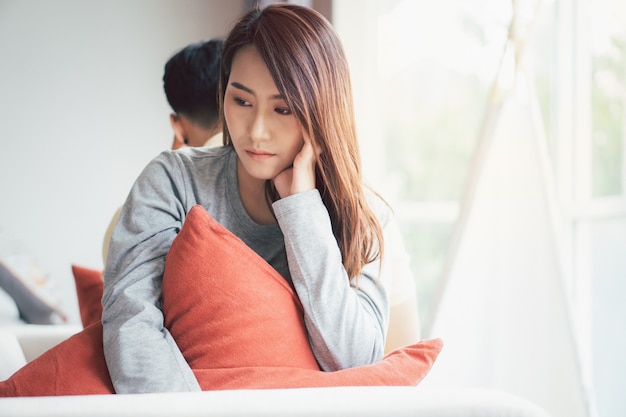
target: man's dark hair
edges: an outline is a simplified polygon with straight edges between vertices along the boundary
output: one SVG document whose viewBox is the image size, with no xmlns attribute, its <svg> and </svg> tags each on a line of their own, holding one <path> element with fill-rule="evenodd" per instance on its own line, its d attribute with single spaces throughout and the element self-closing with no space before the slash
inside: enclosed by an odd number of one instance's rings
<svg viewBox="0 0 626 417">
<path fill-rule="evenodd" d="M 206 128 L 213 128 L 219 121 L 218 100 L 218 89 L 220 58 L 223 41 L 219 39 L 213 39 L 208 41 L 191 44 L 180 50 L 169 59 L 165 65 L 163 79 L 163 85 L 166 97 L 173 111 L 188 118 L 195 123 Z"/>
</svg>

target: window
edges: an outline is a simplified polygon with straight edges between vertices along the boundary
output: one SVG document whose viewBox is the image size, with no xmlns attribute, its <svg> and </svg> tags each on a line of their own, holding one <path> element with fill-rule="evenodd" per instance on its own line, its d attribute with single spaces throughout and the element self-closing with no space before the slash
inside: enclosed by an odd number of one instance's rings
<svg viewBox="0 0 626 417">
<path fill-rule="evenodd" d="M 626 132 L 626 109 L 625 105 L 626 91 L 626 31 L 624 27 L 626 18 L 626 6 L 621 2 L 605 0 L 593 3 L 591 26 L 591 81 L 592 93 L 591 104 L 592 126 L 592 196 L 597 197 L 626 195 L 626 171 L 624 139 Z"/>
<path fill-rule="evenodd" d="M 507 40 L 509 23 L 515 15 L 523 42 L 524 64 L 539 101 L 542 127 L 550 154 L 557 194 L 567 294 L 571 302 L 586 381 L 594 386 L 598 416 L 609 416 L 617 409 L 626 410 L 626 400 L 618 390 L 625 385 L 626 365 L 619 353 L 626 350 L 626 336 L 617 317 L 626 317 L 626 309 L 621 299 L 626 291 L 626 4 L 621 0 L 540 1 L 462 0 L 372 0 L 355 7 L 353 2 L 333 1 L 333 22 L 343 40 L 352 69 L 357 113 L 366 176 L 392 203 L 401 224 L 416 279 L 423 327 L 428 329 L 459 213 L 465 186 L 487 108 L 488 100 Z M 505 56 L 502 66 L 512 66 L 516 56 Z"/>
<path fill-rule="evenodd" d="M 367 123 L 360 125 L 366 171 L 391 202 L 403 227 L 405 240 L 411 254 L 417 283 L 423 328 L 427 328 L 432 317 L 432 303 L 442 273 L 476 143 L 480 133 L 490 93 L 507 39 L 512 10 L 510 3 L 494 0 L 447 0 L 435 2 L 408 0 L 377 1 L 361 4 L 358 18 L 353 9 L 342 11 L 348 2 L 335 1 L 335 21 L 346 46 L 353 72 L 358 119 Z M 375 97 L 378 104 L 376 110 L 363 109 L 360 100 L 373 97 L 371 91 L 367 97 L 359 96 L 361 89 L 373 90 L 372 85 L 381 86 Z M 356 33 L 351 22 L 367 19 L 377 28 L 364 38 Z M 544 77 L 544 96 L 549 95 L 548 82 Z M 343 15 L 347 30 L 341 33 Z"/>
</svg>

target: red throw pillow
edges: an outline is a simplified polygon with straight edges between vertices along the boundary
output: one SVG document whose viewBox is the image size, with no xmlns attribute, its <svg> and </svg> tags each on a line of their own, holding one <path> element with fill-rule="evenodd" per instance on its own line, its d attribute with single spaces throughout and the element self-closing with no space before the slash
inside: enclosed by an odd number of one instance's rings
<svg viewBox="0 0 626 417">
<path fill-rule="evenodd" d="M 323 372 L 318 369 L 307 341 L 300 303 L 291 289 L 273 269 L 242 242 L 212 219 L 203 207 L 195 206 L 191 210 L 167 257 L 163 283 L 164 310 L 165 322 L 204 390 L 376 385 L 416 385 L 426 376 L 442 347 L 441 339 L 433 339 L 395 350 L 378 363 L 334 372 Z M 98 321 L 28 364 L 6 381 L 0 383 L 0 396 L 57 395 L 111 393 L 113 389 L 103 357 L 102 346 L 102 327 Z"/>
<path fill-rule="evenodd" d="M 87 327 L 94 322 L 101 320 L 102 312 L 102 305 L 101 301 L 103 293 L 103 286 L 102 271 L 81 266 L 75 265 L 71 266 L 75 284 L 80 315 L 83 327 Z"/>
<path fill-rule="evenodd" d="M 167 256 L 162 286 L 165 323 L 192 369 L 227 368 L 258 366 L 284 366 L 320 370 L 310 347 L 303 317 L 303 310 L 299 300 L 285 279 L 264 260 L 237 237 L 220 225 L 201 206 L 195 206 L 188 214 L 184 226 L 175 239 Z"/>
<path fill-rule="evenodd" d="M 218 223 L 199 205 L 189 211 L 184 225 L 173 243 L 167 256 L 163 285 L 165 323 L 204 390 L 246 388 L 264 388 L 353 385 L 416 385 L 428 372 L 443 346 L 440 339 L 427 341 L 391 352 L 380 363 L 334 372 L 323 372 L 319 370 L 309 345 L 302 315 L 302 307 L 293 290 L 275 270 L 239 239 Z"/>
<path fill-rule="evenodd" d="M 194 369 L 194 373 L 203 390 L 293 388 L 317 387 L 352 386 L 413 386 L 418 384 L 429 372 L 435 359 L 439 354 L 443 345 L 441 339 L 432 339 L 395 350 L 386 355 L 382 361 L 374 364 L 351 368 L 333 372 L 327 372 L 291 367 L 248 367 L 209 369 Z"/>
</svg>

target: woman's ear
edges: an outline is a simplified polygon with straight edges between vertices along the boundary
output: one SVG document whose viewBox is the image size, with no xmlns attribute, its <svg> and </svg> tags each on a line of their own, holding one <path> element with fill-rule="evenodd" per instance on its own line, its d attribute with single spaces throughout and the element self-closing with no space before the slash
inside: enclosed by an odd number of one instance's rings
<svg viewBox="0 0 626 417">
<path fill-rule="evenodd" d="M 174 140 L 172 146 L 172 150 L 174 150 L 187 146 L 187 142 L 185 130 L 183 123 L 181 121 L 180 116 L 174 113 L 170 113 L 170 120 L 171 126 L 174 132 Z"/>
</svg>

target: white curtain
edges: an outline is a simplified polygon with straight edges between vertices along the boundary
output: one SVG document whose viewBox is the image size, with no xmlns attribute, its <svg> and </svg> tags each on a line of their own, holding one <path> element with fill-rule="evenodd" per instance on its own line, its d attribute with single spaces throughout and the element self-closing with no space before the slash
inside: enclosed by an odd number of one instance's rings
<svg viewBox="0 0 626 417">
<path fill-rule="evenodd" d="M 466 386 L 499 389 L 524 397 L 540 405 L 556 417 L 585 417 L 589 415 L 580 373 L 579 361 L 563 284 L 559 244 L 555 231 L 554 204 L 545 138 L 537 122 L 537 102 L 519 72 L 517 88 L 511 91 L 499 105 L 492 107 L 493 125 L 484 133 L 482 155 L 470 175 L 473 184 L 462 208 L 462 232 L 456 244 L 429 336 L 444 338 L 445 346 L 425 384 Z"/>
</svg>

